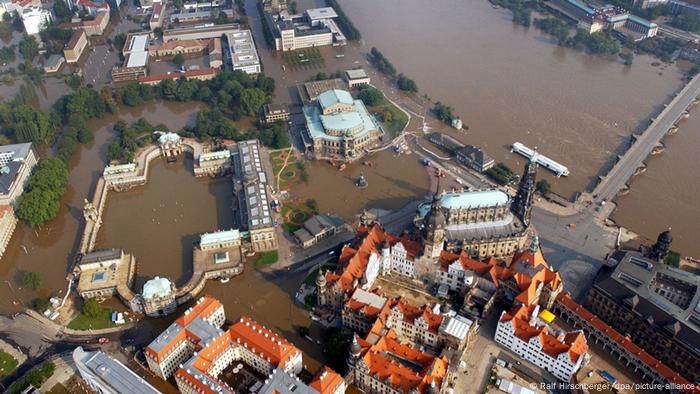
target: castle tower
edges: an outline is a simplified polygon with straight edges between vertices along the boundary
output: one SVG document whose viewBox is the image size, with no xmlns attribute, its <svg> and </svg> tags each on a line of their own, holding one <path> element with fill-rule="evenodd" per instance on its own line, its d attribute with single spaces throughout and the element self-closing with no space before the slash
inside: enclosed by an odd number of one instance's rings
<svg viewBox="0 0 700 394">
<path fill-rule="evenodd" d="M 327 284 L 324 270 L 319 269 L 317 277 L 315 282 L 317 287 L 317 305 L 322 306 L 327 303 L 326 296 L 326 286 Z"/>
<path fill-rule="evenodd" d="M 661 232 L 657 238 L 657 242 L 652 246 L 649 257 L 657 261 L 664 261 L 669 253 L 672 242 L 672 237 L 670 233 L 670 227 L 668 230 Z"/>
<path fill-rule="evenodd" d="M 423 234 L 422 235 L 424 247 L 423 257 L 438 258 L 444 247 L 445 237 L 445 229 L 446 219 L 442 209 L 441 199 L 436 194 L 433 199 L 430 210 L 424 222 Z"/>
<path fill-rule="evenodd" d="M 533 195 L 534 197 L 536 186 L 536 178 L 537 164 L 533 156 L 526 165 L 520 181 L 517 193 L 511 205 L 511 210 L 523 223 L 527 227 L 530 223 Z"/>
</svg>

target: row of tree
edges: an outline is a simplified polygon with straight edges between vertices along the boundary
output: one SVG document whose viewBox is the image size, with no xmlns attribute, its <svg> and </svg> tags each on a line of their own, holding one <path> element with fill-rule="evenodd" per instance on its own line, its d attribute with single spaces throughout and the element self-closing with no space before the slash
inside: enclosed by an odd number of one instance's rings
<svg viewBox="0 0 700 394">
<path fill-rule="evenodd" d="M 418 92 L 418 87 L 414 80 L 411 79 L 402 73 L 397 75 L 397 70 L 393 65 L 376 47 L 372 47 L 370 51 L 370 60 L 380 72 L 388 76 L 396 78 L 397 87 L 401 90 L 411 92 Z"/>
<path fill-rule="evenodd" d="M 356 28 L 352 22 L 342 9 L 339 4 L 337 0 L 327 0 L 327 5 L 333 8 L 338 16 L 339 27 L 341 28 L 347 39 L 352 40 L 357 40 L 361 39 L 361 35 L 360 31 Z"/>
</svg>

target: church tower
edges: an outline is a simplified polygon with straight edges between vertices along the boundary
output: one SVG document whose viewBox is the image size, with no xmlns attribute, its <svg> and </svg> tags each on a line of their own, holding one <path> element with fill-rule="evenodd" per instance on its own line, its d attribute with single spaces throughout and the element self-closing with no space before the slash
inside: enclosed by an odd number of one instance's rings
<svg viewBox="0 0 700 394">
<path fill-rule="evenodd" d="M 520 181 L 517 193 L 511 205 L 511 210 L 523 223 L 528 228 L 530 221 L 533 197 L 535 193 L 536 185 L 536 180 L 537 162 L 535 161 L 533 156 L 526 165 Z"/>
<path fill-rule="evenodd" d="M 424 222 L 423 234 L 422 235 L 424 247 L 424 251 L 423 256 L 433 258 L 439 257 L 444 247 L 445 237 L 445 229 L 446 219 L 442 209 L 442 205 L 440 199 L 436 194 L 433 199 L 430 210 Z"/>
<path fill-rule="evenodd" d="M 649 257 L 657 261 L 661 262 L 665 260 L 670 250 L 672 242 L 672 237 L 670 233 L 671 228 L 659 234 L 657 238 L 657 242 L 652 246 Z"/>
</svg>

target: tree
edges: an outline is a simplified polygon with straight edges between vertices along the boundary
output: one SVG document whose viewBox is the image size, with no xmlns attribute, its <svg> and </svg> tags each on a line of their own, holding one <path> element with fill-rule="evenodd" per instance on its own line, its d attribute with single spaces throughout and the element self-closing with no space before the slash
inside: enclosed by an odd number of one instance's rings
<svg viewBox="0 0 700 394">
<path fill-rule="evenodd" d="M 99 316 L 102 312 L 102 306 L 93 298 L 85 300 L 82 307 L 82 312 L 85 316 L 94 318 Z"/>
<path fill-rule="evenodd" d="M 57 216 L 60 206 L 57 200 L 53 196 L 51 192 L 44 190 L 32 190 L 21 195 L 18 200 L 18 205 L 17 216 L 21 219 L 26 221 L 33 226 L 39 225 L 51 220 Z"/>
<path fill-rule="evenodd" d="M 25 272 L 22 277 L 22 283 L 24 287 L 28 287 L 35 291 L 42 287 L 42 275 L 36 272 Z"/>
<path fill-rule="evenodd" d="M 247 115 L 251 116 L 256 114 L 259 109 L 265 102 L 266 98 L 265 93 L 261 90 L 257 88 L 248 88 L 243 90 L 241 94 L 241 108 L 243 112 Z"/>
<path fill-rule="evenodd" d="M 403 74 L 399 74 L 397 78 L 397 84 L 400 90 L 412 92 L 417 92 L 418 90 L 416 83 L 411 79 L 407 77 Z"/>
<path fill-rule="evenodd" d="M 291 1 L 289 5 L 289 13 L 292 14 L 296 14 L 297 12 L 297 2 L 295 1 Z"/>
<path fill-rule="evenodd" d="M 42 313 L 48 309 L 49 309 L 51 305 L 48 299 L 44 298 L 36 298 L 32 300 L 31 305 L 32 309 L 33 309 L 41 313 Z"/>
<path fill-rule="evenodd" d="M 185 58 L 184 57 L 182 54 L 179 53 L 175 55 L 172 60 L 175 65 L 179 68 L 183 66 L 185 62 Z"/>
<path fill-rule="evenodd" d="M 377 89 L 369 86 L 362 89 L 357 97 L 365 103 L 370 106 L 375 106 L 381 104 L 384 99 L 384 95 Z"/>
<path fill-rule="evenodd" d="M 536 183 L 536 190 L 541 194 L 546 196 L 551 190 L 551 186 L 547 180 L 544 179 L 540 180 Z"/>
<path fill-rule="evenodd" d="M 162 39 L 163 35 L 163 29 L 160 27 L 156 27 L 153 31 L 153 32 L 155 35 L 157 37 Z"/>
<path fill-rule="evenodd" d="M 30 36 L 25 34 L 23 38 L 20 42 L 19 47 L 20 52 L 25 60 L 25 61 L 29 61 L 33 60 L 36 55 L 38 54 L 39 48 L 38 44 L 34 36 Z"/>
<path fill-rule="evenodd" d="M 113 47 L 114 47 L 121 52 L 123 48 L 126 41 L 126 35 L 123 33 L 119 33 L 113 37 L 112 42 Z"/>
</svg>

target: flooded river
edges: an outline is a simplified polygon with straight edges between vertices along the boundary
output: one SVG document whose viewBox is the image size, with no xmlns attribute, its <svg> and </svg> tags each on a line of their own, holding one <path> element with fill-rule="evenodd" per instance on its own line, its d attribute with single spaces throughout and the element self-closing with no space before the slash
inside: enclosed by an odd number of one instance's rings
<svg viewBox="0 0 700 394">
<path fill-rule="evenodd" d="M 22 223 L 18 224 L 7 250 L 0 263 L 0 311 L 5 312 L 16 311 L 22 308 L 23 304 L 38 296 L 46 297 L 65 287 L 66 283 L 64 279 L 79 242 L 78 233 L 82 219 L 83 200 L 92 194 L 94 186 L 105 164 L 108 141 L 113 137 L 112 126 L 119 118 L 131 123 L 142 116 L 154 124 L 162 122 L 172 129 L 178 129 L 187 124 L 192 124 L 200 106 L 192 103 L 164 103 L 152 102 L 138 109 L 122 108 L 119 116 L 109 116 L 89 122 L 88 128 L 94 131 L 94 141 L 78 149 L 70 164 L 70 178 L 66 193 L 61 200 L 61 208 L 57 218 L 41 227 L 33 229 Z M 44 280 L 44 287 L 36 293 L 18 288 L 21 274 L 26 271 L 34 271 L 41 272 Z"/>
<path fill-rule="evenodd" d="M 267 74 L 277 79 L 276 103 L 294 101 L 294 90 L 288 88 L 319 72 L 367 65 L 364 56 L 372 46 L 378 47 L 397 68 L 415 80 L 423 93 L 452 106 L 470 130 L 457 136 L 465 142 L 482 146 L 498 161 L 505 161 L 519 172 L 523 162 L 508 151 L 508 145 L 518 140 L 569 166 L 572 176 L 558 180 L 545 173 L 557 192 L 567 197 L 586 188 L 628 141 L 631 135 L 681 84 L 682 72 L 674 66 L 653 66 L 651 57 L 638 56 L 632 67 L 558 47 L 533 28 L 528 30 L 511 25 L 509 11 L 494 10 L 486 0 L 447 0 L 428 3 L 419 0 L 343 1 L 343 8 L 363 34 L 364 40 L 346 47 L 321 49 L 327 62 L 322 69 L 283 70 L 281 56 L 264 47 L 254 0 L 245 0 Z M 201 232 L 231 227 L 231 187 L 227 179 L 194 179 L 189 157 L 173 165 L 154 161 L 149 184 L 126 193 L 110 193 L 98 247 L 121 247 L 135 255 L 138 263 L 138 286 L 154 274 L 165 275 L 179 283 L 187 280 L 192 244 Z M 33 298 L 58 293 L 66 284 L 64 279 L 77 245 L 84 197 L 89 196 L 104 165 L 107 145 L 113 134 L 111 126 L 120 118 L 130 122 L 142 116 L 154 124 L 162 122 L 175 130 L 192 123 L 200 105 L 154 102 L 136 110 L 123 109 L 119 115 L 89 122 L 96 140 L 80 149 L 72 160 L 69 188 L 62 201 L 59 217 L 41 228 L 32 229 L 20 223 L 0 265 L 0 312 L 16 312 Z M 667 153 L 650 161 L 649 171 L 635 180 L 630 194 L 624 198 L 614 219 L 636 231 L 649 236 L 670 225 L 674 227 L 676 246 L 684 254 L 699 253 L 691 239 L 700 213 L 688 196 L 688 186 L 700 184 L 692 160 L 700 137 L 690 132 L 700 128 L 696 113 L 667 144 Z M 315 198 L 321 212 L 334 212 L 350 220 L 365 206 L 394 209 L 427 192 L 428 180 L 415 155 L 396 157 L 389 151 L 372 155 L 373 167 L 356 164 L 339 173 L 324 162 L 308 163 L 309 183 L 293 189 L 293 196 L 303 199 Z M 320 348 L 297 336 L 296 326 L 309 324 L 307 314 L 289 302 L 305 273 L 269 277 L 248 265 L 244 273 L 227 284 L 209 283 L 204 291 L 223 300 L 230 318 L 245 313 L 278 331 L 310 355 L 310 366 L 320 358 Z M 36 294 L 17 287 L 23 271 L 42 271 L 45 287 Z M 86 74 L 99 85 L 103 60 L 108 65 L 113 54 L 102 48 Z M 60 80 L 48 80 L 37 101 L 44 107 L 65 87 Z M 370 187 L 361 191 L 352 184 L 362 172 Z M 301 1 L 300 8 L 313 2 Z"/>
<path fill-rule="evenodd" d="M 635 231 L 648 238 L 655 240 L 658 233 L 672 226 L 673 249 L 678 251 L 684 256 L 700 257 L 700 246 L 697 241 L 700 216 L 700 206 L 697 202 L 697 197 L 700 193 L 700 175 L 697 170 L 697 151 L 700 146 L 700 113 L 697 107 L 691 113 L 691 118 L 680 123 L 679 131 L 674 135 L 666 137 L 664 141 L 666 149 L 662 155 L 647 159 L 647 171 L 636 177 L 633 182 L 629 194 L 619 198 L 619 206 L 613 217 L 616 222 Z"/>
</svg>

